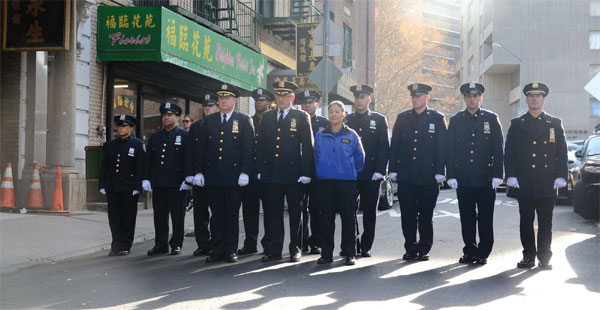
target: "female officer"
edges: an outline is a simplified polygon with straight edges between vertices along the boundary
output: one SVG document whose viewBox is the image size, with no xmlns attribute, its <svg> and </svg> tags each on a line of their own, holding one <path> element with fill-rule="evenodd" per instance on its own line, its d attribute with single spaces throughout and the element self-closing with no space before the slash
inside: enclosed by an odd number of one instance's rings
<svg viewBox="0 0 600 310">
<path fill-rule="evenodd" d="M 335 218 L 336 211 L 340 213 L 342 225 L 342 242 L 341 246 L 346 265 L 354 265 L 356 253 L 356 233 L 354 220 L 357 211 L 355 199 L 357 174 L 364 168 L 364 151 L 359 137 L 356 132 L 341 122 L 346 116 L 343 104 L 339 101 L 334 101 L 329 104 L 328 113 L 330 123 L 328 127 L 318 132 L 315 138 L 315 149 L 314 154 L 317 180 L 316 191 L 321 208 L 321 221 L 322 233 L 321 237 L 322 249 L 322 254 L 317 263 L 322 264 L 331 263 L 334 246 Z"/>
</svg>

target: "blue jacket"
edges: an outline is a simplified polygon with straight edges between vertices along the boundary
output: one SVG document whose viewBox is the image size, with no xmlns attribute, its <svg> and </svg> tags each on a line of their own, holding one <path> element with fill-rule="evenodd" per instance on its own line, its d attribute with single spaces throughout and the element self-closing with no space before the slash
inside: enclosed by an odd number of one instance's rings
<svg viewBox="0 0 600 310">
<path fill-rule="evenodd" d="M 364 168 L 364 160 L 365 154 L 358 134 L 347 126 L 343 125 L 339 132 L 333 133 L 330 126 L 318 132 L 315 138 L 315 147 L 314 156 L 317 180 L 356 180 L 358 173 Z"/>
</svg>

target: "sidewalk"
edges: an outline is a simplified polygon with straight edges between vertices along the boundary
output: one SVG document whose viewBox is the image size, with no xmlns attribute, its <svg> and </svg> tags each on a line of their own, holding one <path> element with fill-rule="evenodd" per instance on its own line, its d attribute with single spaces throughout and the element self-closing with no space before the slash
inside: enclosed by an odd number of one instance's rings
<svg viewBox="0 0 600 310">
<path fill-rule="evenodd" d="M 0 273 L 12 272 L 30 266 L 39 264 L 50 263 L 67 258 L 106 250 L 107 255 L 110 248 L 111 238 L 107 213 L 99 212 L 83 211 L 66 215 L 21 214 L 15 213 L 0 213 Z M 138 210 L 134 242 L 137 243 L 154 239 L 153 216 L 153 210 Z M 185 227 L 186 232 L 193 230 L 193 217 L 191 212 L 186 215 Z"/>
</svg>

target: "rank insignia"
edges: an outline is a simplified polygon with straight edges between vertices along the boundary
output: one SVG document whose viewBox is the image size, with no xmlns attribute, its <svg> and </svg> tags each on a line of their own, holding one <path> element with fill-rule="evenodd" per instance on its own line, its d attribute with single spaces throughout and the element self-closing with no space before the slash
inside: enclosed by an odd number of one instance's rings
<svg viewBox="0 0 600 310">
<path fill-rule="evenodd" d="M 290 125 L 290 131 L 296 131 L 297 123 L 295 118 L 291 118 Z"/>
<path fill-rule="evenodd" d="M 431 123 L 429 125 L 429 133 L 435 133 L 435 124 Z"/>
<path fill-rule="evenodd" d="M 236 120 L 234 119 L 232 123 L 232 133 L 239 133 L 239 125 L 238 120 Z"/>
<path fill-rule="evenodd" d="M 485 134 L 489 134 L 491 133 L 490 129 L 490 125 L 489 122 L 484 122 L 484 132 Z"/>
<path fill-rule="evenodd" d="M 550 128 L 549 131 L 549 141 L 550 143 L 554 143 L 556 142 L 555 139 L 555 132 L 554 128 Z"/>
</svg>

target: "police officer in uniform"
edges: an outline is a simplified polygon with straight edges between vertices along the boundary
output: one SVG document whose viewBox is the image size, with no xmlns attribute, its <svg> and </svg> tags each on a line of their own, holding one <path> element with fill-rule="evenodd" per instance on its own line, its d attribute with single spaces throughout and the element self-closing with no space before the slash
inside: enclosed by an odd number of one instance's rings
<svg viewBox="0 0 600 310">
<path fill-rule="evenodd" d="M 257 165 L 256 154 L 253 158 L 252 167 L 249 184 L 242 189 L 242 204 L 245 239 L 242 248 L 238 250 L 238 255 L 243 255 L 252 254 L 257 252 L 258 233 L 259 231 L 260 205 L 262 200 L 263 207 L 265 203 L 264 196 L 264 189 L 262 184 L 257 178 Z M 256 129 L 260 125 L 263 115 L 271 106 L 274 99 L 274 95 L 266 89 L 262 88 L 257 88 L 250 94 L 255 103 L 255 115 L 252 116 L 253 123 Z M 264 250 L 266 247 L 266 239 L 264 235 L 261 243 Z M 255 137 L 256 139 L 259 131 L 255 131 Z M 254 149 L 256 151 L 256 143 Z"/>
<path fill-rule="evenodd" d="M 446 138 L 446 127 L 443 114 L 427 107 L 429 92 L 433 89 L 428 85 L 417 83 L 407 86 L 410 92 L 413 108 L 399 113 L 393 128 L 389 166 L 389 177 L 398 183 L 398 196 L 401 212 L 401 219 L 406 251 L 403 257 L 404 260 L 428 260 L 433 241 L 433 233 L 432 218 L 439 191 L 439 184 L 445 180 L 444 172 L 445 164 Z M 417 242 L 417 229 L 420 237 Z"/>
<path fill-rule="evenodd" d="M 450 118 L 447 134 L 447 169 L 448 185 L 457 191 L 463 242 L 464 240 L 463 255 L 458 262 L 467 264 L 474 263 L 482 265 L 487 263 L 487 259 L 491 251 L 494 240 L 493 231 L 493 218 L 496 193 L 495 190 L 503 181 L 503 133 L 497 114 L 480 108 L 483 93 L 485 89 L 482 84 L 472 82 L 461 85 L 460 89 L 466 104 L 466 109 L 457 113 Z M 477 241 L 477 230 L 479 230 L 479 245 Z"/>
<path fill-rule="evenodd" d="M 234 110 L 240 91 L 233 85 L 224 83 L 215 91 L 218 97 L 220 112 L 206 116 L 202 124 L 202 134 L 199 140 L 199 150 L 203 150 L 196 158 L 200 170 L 194 177 L 194 182 L 201 186 L 206 186 L 210 209 L 212 213 L 210 226 L 212 239 L 212 254 L 207 258 L 207 262 L 215 262 L 223 259 L 231 263 L 238 261 L 237 255 L 239 232 L 239 210 L 242 198 L 242 187 L 248 185 L 254 153 L 254 132 L 252 119 L 248 116 Z"/>
<path fill-rule="evenodd" d="M 193 252 L 193 256 L 201 256 L 210 254 L 210 233 L 209 226 L 210 216 L 208 198 L 206 192 L 206 188 L 194 185 L 192 191 L 194 207 L 193 215 L 194 223 L 194 235 L 197 245 L 197 249 Z M 196 154 L 200 154 L 203 150 L 198 142 L 202 134 L 202 123 L 207 116 L 218 111 L 218 97 L 214 94 L 210 93 L 205 95 L 202 102 L 204 114 L 204 118 L 192 124 L 189 131 L 188 139 L 192 142 L 192 147 L 187 148 L 188 153 L 186 159 L 187 165 L 191 165 L 191 172 L 186 172 L 187 176 L 195 175 L 199 170 L 198 165 L 201 165 L 195 159 Z"/>
<path fill-rule="evenodd" d="M 365 153 L 365 165 L 363 170 L 358 174 L 357 183 L 357 187 L 358 197 L 357 202 L 363 212 L 363 231 L 358 250 L 362 257 L 371 257 L 371 250 L 375 235 L 375 229 L 380 187 L 383 179 L 387 171 L 389 152 L 389 140 L 387 119 L 384 115 L 370 110 L 369 105 L 372 100 L 370 96 L 373 92 L 373 88 L 369 85 L 363 84 L 359 84 L 350 87 L 350 91 L 354 94 L 356 111 L 346 117 L 346 125 L 357 132 L 360 137 Z"/>
<path fill-rule="evenodd" d="M 145 177 L 141 184 L 144 190 L 153 192 L 153 202 L 155 234 L 155 246 L 146 253 L 150 256 L 167 253 L 170 244 L 172 255 L 180 255 L 184 236 L 184 224 L 185 208 L 183 204 L 184 195 L 182 191 L 191 189 L 192 183 L 186 184 L 185 177 L 185 169 L 186 147 L 190 147 L 187 141 L 187 132 L 176 126 L 182 111 L 180 107 L 174 103 L 168 102 L 160 106 L 161 119 L 163 128 L 152 134 L 149 139 L 145 167 Z M 171 239 L 169 241 L 169 215 L 170 215 L 173 228 Z"/>
<path fill-rule="evenodd" d="M 259 172 L 258 178 L 269 188 L 266 195 L 267 201 L 265 212 L 267 216 L 265 220 L 267 229 L 266 233 L 269 244 L 262 259 L 265 262 L 281 259 L 284 236 L 283 214 L 284 210 L 284 198 L 286 196 L 289 216 L 290 238 L 289 250 L 291 262 L 298 262 L 301 257 L 301 241 L 298 236 L 301 230 L 302 222 L 301 209 L 302 189 L 301 185 L 310 183 L 313 170 L 313 138 L 309 115 L 305 112 L 293 108 L 294 92 L 297 88 L 295 83 L 281 81 L 273 84 L 276 96 L 277 109 L 270 110 L 265 113 L 259 127 L 257 153 Z"/>
<path fill-rule="evenodd" d="M 143 165 L 145 149 L 144 142 L 131 136 L 132 131 L 137 122 L 136 118 L 130 115 L 121 114 L 113 117 L 117 127 L 117 132 L 119 137 L 105 144 L 99 179 L 99 187 L 102 194 L 107 196 L 109 226 L 112 234 L 112 241 L 109 256 L 120 256 L 129 254 L 133 242 L 137 211 L 137 205 L 142 186 Z"/>
<path fill-rule="evenodd" d="M 302 211 L 303 220 L 301 236 L 302 244 L 302 252 L 308 252 L 311 254 L 321 254 L 320 227 L 319 215 L 320 211 L 317 200 L 317 195 L 312 195 L 315 191 L 315 184 L 312 182 L 303 186 Z M 319 131 L 325 129 L 329 124 L 327 118 L 317 115 L 316 113 L 319 107 L 319 102 L 321 95 L 318 91 L 310 90 L 306 90 L 296 93 L 295 102 L 300 104 L 303 110 L 309 114 L 311 119 L 311 126 L 313 130 L 313 139 Z M 315 175 L 314 172 L 310 179 L 314 179 Z M 309 224 L 310 226 L 310 237 L 309 234 Z"/>
<path fill-rule="evenodd" d="M 543 109 L 549 89 L 544 83 L 534 82 L 526 85 L 523 90 L 529 111 L 519 117 L 512 119 L 506 138 L 505 157 L 505 168 L 508 186 L 516 188 L 520 217 L 520 236 L 523 249 L 523 259 L 517 263 L 517 268 L 530 268 L 535 266 L 536 255 L 539 262 L 538 267 L 543 270 L 553 269 L 550 261 L 552 254 L 551 248 L 552 230 L 552 217 L 557 189 L 566 186 L 568 163 L 566 141 L 561 119 L 545 113 Z M 537 248 L 533 226 L 536 212 L 538 216 Z"/>
</svg>

